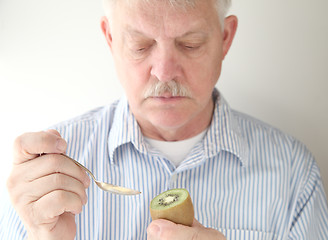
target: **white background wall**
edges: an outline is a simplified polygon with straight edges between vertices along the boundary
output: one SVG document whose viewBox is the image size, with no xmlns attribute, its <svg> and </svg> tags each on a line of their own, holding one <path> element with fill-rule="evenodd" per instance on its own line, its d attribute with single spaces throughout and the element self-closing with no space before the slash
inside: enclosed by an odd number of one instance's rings
<svg viewBox="0 0 328 240">
<path fill-rule="evenodd" d="M 2 190 L 11 167 L 12 142 L 17 135 L 27 131 L 38 131 L 58 122 L 67 119 L 97 106 L 109 103 L 121 95 L 122 90 L 115 75 L 110 54 L 99 26 L 100 18 L 103 14 L 101 1 L 69 0 L 48 1 L 40 0 L 0 0 L 0 103 L 1 107 L 0 128 L 0 146 L 1 154 L 0 181 Z M 314 154 L 320 167 L 327 193 L 328 187 L 328 63 L 328 18 L 326 14 L 328 7 L 328 0 L 270 0 L 234 0 L 231 12 L 239 17 L 239 29 L 229 56 L 225 60 L 223 73 L 218 86 L 232 107 L 261 119 L 295 136 L 305 143 Z"/>
</svg>

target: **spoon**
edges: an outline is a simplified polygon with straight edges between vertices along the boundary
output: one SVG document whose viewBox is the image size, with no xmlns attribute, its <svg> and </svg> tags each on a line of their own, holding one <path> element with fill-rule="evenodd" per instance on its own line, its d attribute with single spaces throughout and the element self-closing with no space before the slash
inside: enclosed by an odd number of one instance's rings
<svg viewBox="0 0 328 240">
<path fill-rule="evenodd" d="M 98 187 L 103 190 L 109 192 L 116 194 L 125 195 L 137 195 L 141 193 L 140 191 L 135 190 L 119 186 L 108 183 L 103 182 L 96 180 L 96 179 L 91 171 L 81 164 L 72 158 L 64 154 L 61 154 L 66 157 L 72 161 L 77 165 L 89 173 L 89 174 L 92 178 Z"/>
</svg>

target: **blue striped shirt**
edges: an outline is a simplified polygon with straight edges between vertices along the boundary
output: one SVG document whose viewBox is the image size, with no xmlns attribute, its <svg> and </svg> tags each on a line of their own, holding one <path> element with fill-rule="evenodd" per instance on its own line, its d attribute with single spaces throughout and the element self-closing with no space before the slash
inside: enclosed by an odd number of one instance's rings
<svg viewBox="0 0 328 240">
<path fill-rule="evenodd" d="M 204 226 L 218 229 L 229 239 L 239 240 L 256 239 L 328 239 L 328 213 L 327 202 L 318 167 L 312 155 L 302 143 L 276 129 L 248 116 L 231 109 L 221 95 L 216 90 L 214 94 L 216 103 L 212 121 L 203 140 L 194 147 L 186 158 L 177 168 L 159 152 L 149 146 L 145 140 L 137 123 L 129 108 L 125 97 L 109 106 L 99 108 L 75 119 L 58 124 L 56 127 L 68 143 L 67 154 L 78 160 L 92 171 L 99 180 L 140 190 L 143 194 L 136 196 L 123 196 L 106 193 L 98 188 L 92 183 L 87 192 L 89 201 L 84 207 L 82 213 L 76 216 L 77 230 L 75 239 L 146 239 L 146 230 L 151 220 L 149 206 L 151 199 L 161 192 L 171 188 L 187 188 L 194 203 L 195 216 Z M 0 218 L 0 239 L 23 239 L 26 234 L 23 226 L 14 210 L 10 207 Z"/>
</svg>

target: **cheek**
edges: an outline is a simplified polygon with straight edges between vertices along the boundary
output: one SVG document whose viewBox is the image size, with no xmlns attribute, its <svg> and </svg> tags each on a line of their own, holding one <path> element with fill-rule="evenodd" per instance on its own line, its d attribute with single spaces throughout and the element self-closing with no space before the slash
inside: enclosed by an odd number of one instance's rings
<svg viewBox="0 0 328 240">
<path fill-rule="evenodd" d="M 130 89 L 134 87 L 134 88 L 138 88 L 138 86 L 141 86 L 147 82 L 149 78 L 149 69 L 141 64 L 135 63 L 121 58 L 116 60 L 116 67 L 118 76 L 120 81 L 124 88 L 126 88 Z"/>
<path fill-rule="evenodd" d="M 130 103 L 134 106 L 139 106 L 143 100 L 143 94 L 146 87 L 149 81 L 150 76 L 148 68 L 139 64 L 132 63 L 128 61 L 118 61 L 119 66 L 116 67 L 117 71 L 118 77 L 127 97 Z"/>
<path fill-rule="evenodd" d="M 205 51 L 204 52 L 200 57 L 192 59 L 191 61 L 186 61 L 185 70 L 193 73 L 191 74 L 187 74 L 191 77 L 195 76 L 198 80 L 198 82 L 202 81 L 204 84 L 208 84 L 211 82 L 216 82 L 221 73 L 222 55 L 222 50 L 219 46 L 219 44 L 213 43 L 209 43 L 206 47 Z"/>
<path fill-rule="evenodd" d="M 212 60 L 209 61 L 209 58 L 205 58 L 200 61 L 195 62 L 189 65 L 185 70 L 186 76 L 187 74 L 187 79 L 189 79 L 190 88 L 195 92 L 200 94 L 203 91 L 205 95 L 208 91 L 211 91 L 217 82 L 221 72 L 221 62 L 215 59 L 211 58 Z"/>
</svg>

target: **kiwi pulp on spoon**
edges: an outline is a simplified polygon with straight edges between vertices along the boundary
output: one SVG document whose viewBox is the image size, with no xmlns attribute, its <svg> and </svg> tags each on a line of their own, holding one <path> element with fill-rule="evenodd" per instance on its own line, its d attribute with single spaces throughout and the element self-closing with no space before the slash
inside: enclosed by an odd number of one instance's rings
<svg viewBox="0 0 328 240">
<path fill-rule="evenodd" d="M 151 202 L 150 206 L 150 210 L 151 216 L 153 220 L 160 219 L 165 219 L 169 220 L 178 224 L 182 224 L 187 226 L 191 226 L 193 222 L 194 216 L 194 211 L 192 202 L 189 193 L 186 189 L 181 188 L 179 189 L 172 189 L 164 192 L 155 197 Z"/>
</svg>

